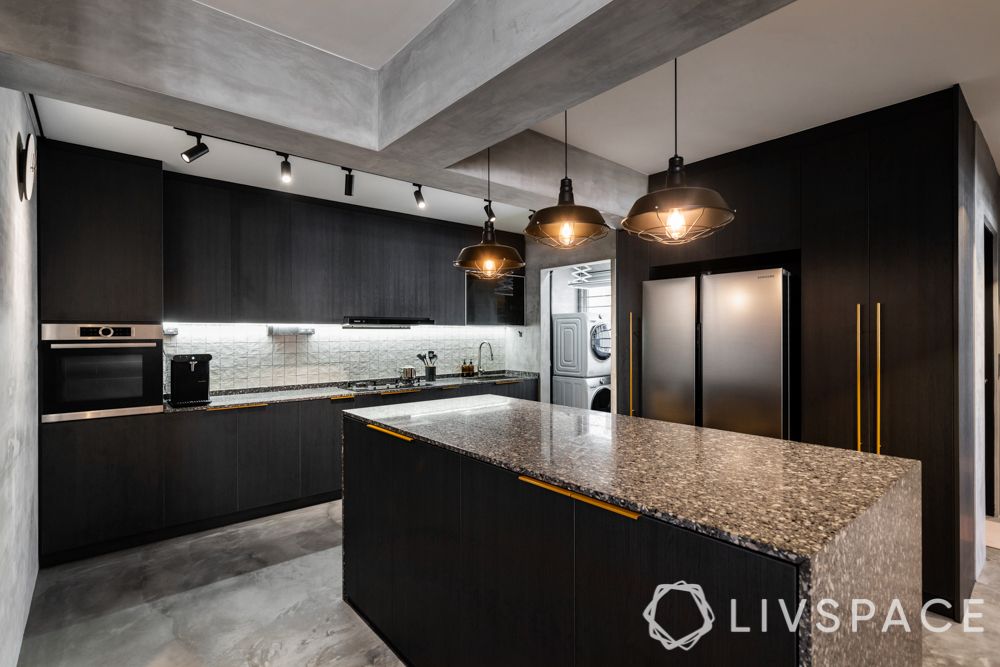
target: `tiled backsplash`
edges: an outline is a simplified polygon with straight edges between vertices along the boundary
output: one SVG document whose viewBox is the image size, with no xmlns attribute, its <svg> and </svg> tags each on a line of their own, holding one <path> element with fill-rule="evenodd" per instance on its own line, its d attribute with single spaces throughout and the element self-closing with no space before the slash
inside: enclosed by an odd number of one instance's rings
<svg viewBox="0 0 1000 667">
<path fill-rule="evenodd" d="M 315 329 L 315 334 L 307 336 L 269 336 L 265 324 L 167 324 L 178 329 L 178 334 L 164 338 L 165 367 L 164 374 L 165 392 L 169 392 L 169 359 L 175 354 L 211 353 L 211 391 L 333 382 L 365 379 L 398 377 L 400 366 L 415 365 L 418 375 L 423 375 L 422 363 L 415 355 L 432 349 L 438 354 L 437 369 L 438 375 L 459 373 L 462 360 L 471 359 L 476 362 L 480 342 L 485 340 L 492 344 L 494 359 L 489 361 L 488 347 L 483 350 L 484 370 L 505 369 L 505 328 L 501 326 L 468 326 L 464 327 L 420 326 L 409 329 L 345 329 L 338 325 L 306 325 Z"/>
</svg>

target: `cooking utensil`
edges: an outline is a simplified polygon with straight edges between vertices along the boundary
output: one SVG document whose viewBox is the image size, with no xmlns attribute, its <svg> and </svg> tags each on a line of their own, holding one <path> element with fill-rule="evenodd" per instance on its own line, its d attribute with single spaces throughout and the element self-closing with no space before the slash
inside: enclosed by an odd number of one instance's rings
<svg viewBox="0 0 1000 667">
<path fill-rule="evenodd" d="M 419 353 L 416 355 L 418 359 L 422 361 L 425 367 L 429 365 L 428 362 L 427 357 L 428 356 L 421 353 Z"/>
<path fill-rule="evenodd" d="M 430 361 L 430 365 L 435 366 L 438 355 L 432 350 L 430 350 L 427 355 Z"/>
</svg>

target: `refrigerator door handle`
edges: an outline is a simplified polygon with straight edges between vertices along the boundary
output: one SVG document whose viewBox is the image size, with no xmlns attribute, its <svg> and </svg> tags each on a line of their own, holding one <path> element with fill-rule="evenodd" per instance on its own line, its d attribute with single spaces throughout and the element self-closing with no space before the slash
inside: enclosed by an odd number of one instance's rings
<svg viewBox="0 0 1000 667">
<path fill-rule="evenodd" d="M 861 305 L 859 302 L 856 306 L 856 429 L 857 451 L 862 451 L 862 401 L 861 390 L 862 386 L 861 375 Z"/>
</svg>

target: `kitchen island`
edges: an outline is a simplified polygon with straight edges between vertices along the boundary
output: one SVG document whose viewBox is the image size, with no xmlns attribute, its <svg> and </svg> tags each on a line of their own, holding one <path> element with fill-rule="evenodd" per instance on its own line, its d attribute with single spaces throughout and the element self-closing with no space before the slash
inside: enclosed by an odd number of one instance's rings
<svg viewBox="0 0 1000 667">
<path fill-rule="evenodd" d="M 920 463 L 908 460 L 487 395 L 344 411 L 344 597 L 407 663 L 416 665 L 803 664 L 916 664 L 920 658 Z M 909 632 L 897 622 L 882 632 L 886 617 L 907 619 Z"/>
</svg>

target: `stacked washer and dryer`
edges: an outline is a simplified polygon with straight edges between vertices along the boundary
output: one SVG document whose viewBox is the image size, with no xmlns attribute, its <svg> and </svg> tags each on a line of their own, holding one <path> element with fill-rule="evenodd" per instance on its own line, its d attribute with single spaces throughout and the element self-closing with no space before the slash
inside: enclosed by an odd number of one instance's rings
<svg viewBox="0 0 1000 667">
<path fill-rule="evenodd" d="M 553 353 L 552 402 L 556 404 L 607 412 L 611 412 L 611 329 L 608 323 L 595 314 L 587 313 L 569 313 L 552 315 L 552 342 Z"/>
</svg>

